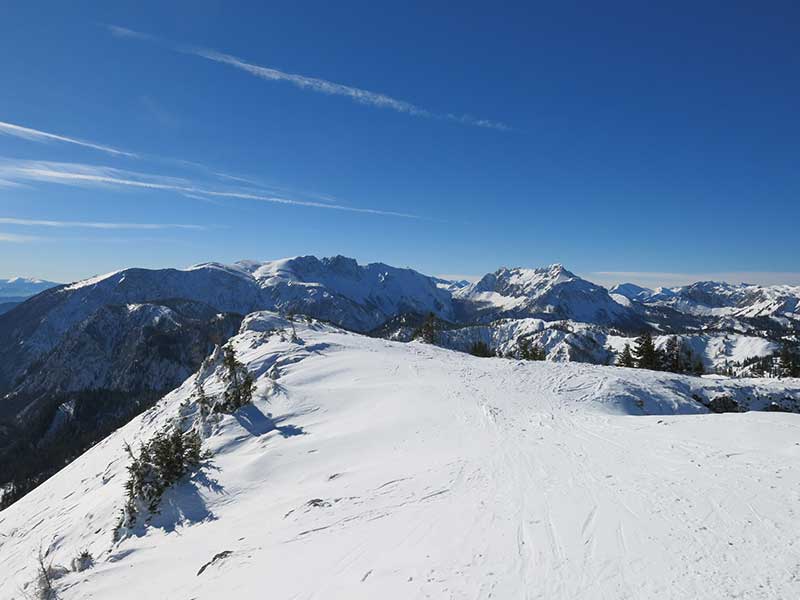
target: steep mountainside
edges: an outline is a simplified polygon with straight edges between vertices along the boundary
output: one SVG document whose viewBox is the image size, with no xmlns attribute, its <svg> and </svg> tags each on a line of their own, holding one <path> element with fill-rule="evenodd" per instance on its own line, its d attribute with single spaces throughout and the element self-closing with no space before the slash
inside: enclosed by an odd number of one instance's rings
<svg viewBox="0 0 800 600">
<path fill-rule="evenodd" d="M 0 487 L 12 484 L 14 491 L 5 500 L 16 498 L 89 446 L 152 404 L 156 399 L 181 384 L 202 362 L 217 345 L 223 343 L 237 331 L 242 316 L 219 313 L 207 305 L 182 300 L 156 304 L 109 305 L 101 308 L 69 330 L 53 348 L 44 354 L 19 377 L 11 392 L 0 403 L 0 420 L 6 428 L 0 444 Z"/>
<path fill-rule="evenodd" d="M 774 401 L 798 406 L 799 382 L 767 380 L 712 380 L 623 368 L 479 358 L 419 343 L 404 344 L 348 333 L 320 323 L 290 323 L 272 314 L 250 314 L 231 343 L 256 380 L 256 402 L 197 429 L 212 459 L 165 494 L 157 514 L 114 542 L 129 461 L 124 445 L 135 448 L 168 424 L 196 425 L 198 383 L 212 396 L 224 387 L 219 369 L 205 368 L 155 406 L 99 444 L 0 515 L 0 597 L 21 599 L 34 591 L 39 551 L 54 575 L 53 582 L 60 599 L 200 598 L 294 598 L 359 599 L 543 597 L 549 600 L 609 598 L 724 599 L 735 597 L 757 600 L 797 597 L 795 546 L 800 530 L 795 507 L 800 480 L 797 415 L 781 413 L 708 414 L 707 406 L 728 398 L 755 409 Z M 94 560 L 79 573 L 69 565 L 85 550 Z"/>
<path fill-rule="evenodd" d="M 25 300 L 25 298 L 20 298 L 12 297 L 12 298 L 3 299 L 7 301 L 0 302 L 0 314 L 6 313 Z"/>
<path fill-rule="evenodd" d="M 486 322 L 501 318 L 538 318 L 546 320 L 570 320 L 593 324 L 626 327 L 641 327 L 645 325 L 635 312 L 613 300 L 606 289 L 580 278 L 557 264 L 539 269 L 501 269 L 485 276 L 476 283 L 456 291 L 454 295 L 460 302 L 460 309 L 465 319 Z"/>
</svg>

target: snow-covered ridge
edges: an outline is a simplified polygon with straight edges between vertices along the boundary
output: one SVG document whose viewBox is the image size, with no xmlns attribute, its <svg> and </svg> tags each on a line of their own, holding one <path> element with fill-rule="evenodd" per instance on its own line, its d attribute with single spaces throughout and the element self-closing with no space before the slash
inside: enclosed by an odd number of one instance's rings
<svg viewBox="0 0 800 600">
<path fill-rule="evenodd" d="M 763 286 L 743 283 L 739 284 L 732 284 L 724 282 L 704 281 L 683 286 L 653 290 L 632 284 L 621 284 L 611 288 L 611 292 L 642 303 L 658 306 L 667 306 L 683 313 L 701 316 L 744 318 L 771 317 L 797 318 L 800 308 L 800 286 L 782 285 Z"/>
<path fill-rule="evenodd" d="M 312 255 L 264 262 L 244 261 L 231 265 L 216 263 L 204 263 L 184 269 L 147 270 L 131 269 L 111 273 L 71 284 L 61 291 L 66 294 L 89 288 L 94 294 L 104 291 L 113 295 L 133 272 L 137 284 L 145 288 L 140 295 L 146 297 L 155 293 L 201 301 L 217 306 L 222 310 L 237 310 L 245 313 L 258 308 L 314 314 L 314 308 L 321 313 L 316 315 L 351 328 L 366 330 L 379 325 L 389 317 L 403 310 L 435 313 L 444 317 L 452 317 L 449 292 L 439 288 L 435 280 L 410 269 L 401 269 L 380 263 L 359 265 L 355 260 L 341 256 L 319 259 Z M 248 289 L 242 302 L 223 301 L 214 288 L 221 285 Z M 208 280 L 202 288 L 202 279 Z"/>
<path fill-rule="evenodd" d="M 359 265 L 355 260 L 340 256 L 318 259 L 312 255 L 269 261 L 241 261 L 235 264 L 205 263 L 185 269 L 127 269 L 77 282 L 45 293 L 13 309 L 13 314 L 0 316 L 0 389 L 7 387 L 33 361 L 54 348 L 68 331 L 105 306 L 157 302 L 179 298 L 205 303 L 219 311 L 244 315 L 257 309 L 309 315 L 359 332 L 374 330 L 400 314 L 435 315 L 445 321 L 461 325 L 489 324 L 504 319 L 539 319 L 553 322 L 570 321 L 572 329 L 586 329 L 583 325 L 611 328 L 633 334 L 651 326 L 665 333 L 703 333 L 709 331 L 729 331 L 772 338 L 793 333 L 800 325 L 800 289 L 789 286 L 762 287 L 704 282 L 670 290 L 651 290 L 627 284 L 609 290 L 576 276 L 559 264 L 537 269 L 503 268 L 472 284 L 450 282 L 381 263 Z M 598 362 L 608 362 L 607 351 L 588 353 L 593 336 L 580 340 L 573 338 L 581 352 L 559 351 L 556 356 L 597 356 Z M 764 322 L 753 324 L 751 320 L 769 315 L 771 331 L 764 333 Z"/>
<path fill-rule="evenodd" d="M 0 279 L 0 299 L 5 298 L 22 298 L 32 296 L 47 289 L 60 285 L 60 284 L 53 282 L 35 278 L 14 277 L 7 279 Z"/>
<path fill-rule="evenodd" d="M 797 415 L 777 413 L 709 415 L 701 402 L 723 395 L 754 404 L 776 399 L 800 401 L 798 382 L 757 380 L 720 381 L 622 368 L 478 358 L 418 343 L 404 344 L 349 333 L 324 324 L 257 312 L 248 316 L 231 344 L 256 378 L 256 402 L 213 427 L 203 445 L 214 453 L 213 466 L 169 491 L 150 527 L 114 543 L 112 535 L 122 501 L 127 461 L 124 444 L 138 445 L 177 416 L 194 390 L 195 376 L 148 411 L 112 435 L 0 515 L 0 598 L 21 597 L 35 576 L 37 551 L 43 548 L 55 565 L 67 565 L 80 551 L 89 550 L 96 564 L 87 571 L 67 573 L 55 581 L 61 599 L 262 598 L 267 585 L 271 597 L 348 599 L 429 597 L 522 598 L 535 589 L 547 599 L 793 597 L 797 589 L 793 548 L 800 530 L 791 499 L 800 482 Z M 209 394 L 223 385 L 214 369 L 199 373 Z"/>
</svg>

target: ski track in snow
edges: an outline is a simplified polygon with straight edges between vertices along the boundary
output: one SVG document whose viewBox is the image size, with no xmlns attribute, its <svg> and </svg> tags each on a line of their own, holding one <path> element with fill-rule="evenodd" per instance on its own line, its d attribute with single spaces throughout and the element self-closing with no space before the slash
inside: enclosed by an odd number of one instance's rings
<svg viewBox="0 0 800 600">
<path fill-rule="evenodd" d="M 296 429 L 260 428 L 228 416 L 206 445 L 215 450 L 214 468 L 205 473 L 215 486 L 184 484 L 174 493 L 185 519 L 171 530 L 151 527 L 145 535 L 111 543 L 111 530 L 122 502 L 125 463 L 122 442 L 145 439 L 172 415 L 191 389 L 190 382 L 101 443 L 0 516 L 0 598 L 21 598 L 25 584 L 33 578 L 38 546 L 51 547 L 54 562 L 64 564 L 86 547 L 96 556 L 94 568 L 58 580 L 63 600 L 169 598 L 406 599 L 410 598 L 485 599 L 800 598 L 800 470 L 800 416 L 774 413 L 704 415 L 695 403 L 660 390 L 661 374 L 576 364 L 529 363 L 479 358 L 418 344 L 396 344 L 319 326 L 297 327 L 304 347 L 251 330 L 235 339 L 238 354 L 260 373 L 259 393 L 268 394 L 267 366 L 278 365 L 280 391 L 256 402 L 259 414 Z M 629 383 L 650 390 L 644 409 L 660 416 L 630 416 L 607 396 Z"/>
</svg>

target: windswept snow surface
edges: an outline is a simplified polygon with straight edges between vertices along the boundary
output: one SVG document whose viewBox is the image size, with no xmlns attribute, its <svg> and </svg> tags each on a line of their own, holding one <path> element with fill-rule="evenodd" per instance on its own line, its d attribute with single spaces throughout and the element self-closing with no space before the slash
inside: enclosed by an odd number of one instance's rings
<svg viewBox="0 0 800 600">
<path fill-rule="evenodd" d="M 225 417 L 204 443 L 214 454 L 213 465 L 168 493 L 150 528 L 114 544 L 111 535 L 123 497 L 126 440 L 136 446 L 176 415 L 192 389 L 194 377 L 154 407 L 99 444 L 0 515 L 0 598 L 22 598 L 35 574 L 37 548 L 50 549 L 49 559 L 64 565 L 86 548 L 95 556 L 95 567 L 57 579 L 60 599 L 222 598 L 367 599 L 450 598 L 454 599 L 793 598 L 800 596 L 800 416 L 780 413 L 710 414 L 690 396 L 718 393 L 799 396 L 798 381 L 714 381 L 668 374 L 582 364 L 483 359 L 418 343 L 403 344 L 351 334 L 321 324 L 297 325 L 298 342 L 292 342 L 284 319 L 263 313 L 249 316 L 232 344 L 257 379 L 258 400 L 235 415 Z M 202 375 L 208 394 L 219 388 L 216 373 Z"/>
</svg>

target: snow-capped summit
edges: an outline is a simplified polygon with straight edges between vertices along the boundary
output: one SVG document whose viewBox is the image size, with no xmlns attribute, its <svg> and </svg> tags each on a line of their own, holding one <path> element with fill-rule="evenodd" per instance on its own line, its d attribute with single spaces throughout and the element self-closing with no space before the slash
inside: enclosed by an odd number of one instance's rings
<svg viewBox="0 0 800 600">
<path fill-rule="evenodd" d="M 567 270 L 560 263 L 546 267 L 535 269 L 513 268 L 502 268 L 495 272 L 485 275 L 481 280 L 454 293 L 455 298 L 469 305 L 464 307 L 467 312 L 471 309 L 484 321 L 501 317 L 531 317 L 553 320 L 567 319 L 597 324 L 613 324 L 632 323 L 638 320 L 636 314 L 613 300 L 606 289 L 581 278 Z"/>
<path fill-rule="evenodd" d="M 393 267 L 382 263 L 358 264 L 354 259 L 341 256 L 320 259 L 312 255 L 260 263 L 248 263 L 247 268 L 265 293 L 267 301 L 264 307 L 285 312 L 300 312 L 337 323 L 353 329 L 368 330 L 378 326 L 394 315 L 403 312 L 434 313 L 443 318 L 452 318 L 451 294 L 439 288 L 435 279 L 412 270 Z"/>
<path fill-rule="evenodd" d="M 652 289 L 641 286 L 631 283 L 622 283 L 612 286 L 608 291 L 613 295 L 617 295 L 622 296 L 630 300 L 635 300 L 645 302 L 657 293 Z"/>
<path fill-rule="evenodd" d="M 8 279 L 0 279 L 0 298 L 12 298 L 21 299 L 32 296 L 50 288 L 60 285 L 61 284 L 36 278 L 17 277 L 13 277 Z"/>
</svg>

